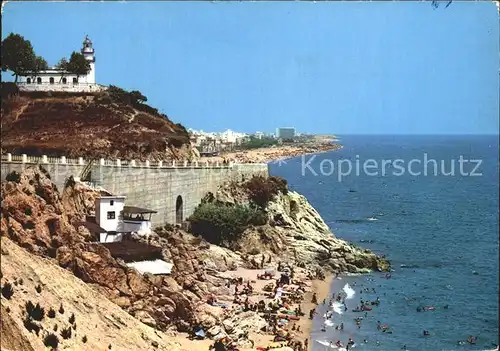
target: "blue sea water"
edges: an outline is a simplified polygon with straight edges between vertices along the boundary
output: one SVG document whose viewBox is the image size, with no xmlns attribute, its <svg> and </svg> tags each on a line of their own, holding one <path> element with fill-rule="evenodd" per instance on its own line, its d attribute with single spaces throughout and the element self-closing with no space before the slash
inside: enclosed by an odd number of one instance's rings
<svg viewBox="0 0 500 351">
<path fill-rule="evenodd" d="M 387 256 L 394 270 L 391 279 L 385 279 L 381 273 L 343 278 L 333 283 L 337 290 L 347 283 L 356 291 L 355 297 L 347 301 L 348 311 L 341 315 L 334 313 L 332 321 L 336 323 L 344 322 L 346 328 L 339 332 L 328 326 L 326 333 L 321 330 L 328 305 L 318 307 L 311 339 L 321 341 L 340 340 L 345 344 L 350 337 L 356 342 L 355 350 L 401 350 L 404 345 L 411 351 L 442 350 L 490 350 L 498 341 L 499 328 L 498 309 L 499 302 L 498 171 L 499 161 L 498 136 L 345 136 L 340 139 L 343 149 L 333 152 L 297 158 L 269 165 L 271 174 L 281 176 L 288 180 L 290 188 L 304 194 L 337 236 Z M 382 302 L 363 318 L 360 329 L 356 328 L 353 319 L 364 315 L 352 311 L 361 299 L 374 301 L 378 295 Z M 478 337 L 476 345 L 457 345 L 458 340 L 466 340 L 470 334 Z M 389 334 L 377 330 L 377 321 L 389 325 L 393 332 Z M 346 173 L 348 161 L 353 165 L 352 173 L 339 178 L 339 166 Z M 465 160 L 482 160 L 472 176 L 475 163 L 463 162 L 460 170 L 460 156 Z M 437 310 L 417 312 L 417 306 L 434 305 Z M 313 340 L 313 351 L 331 349 Z M 360 293 L 361 285 L 376 289 L 376 293 Z M 452 162 L 456 162 L 454 175 L 442 175 L 450 172 Z M 382 174 L 382 160 L 393 160 L 385 163 L 385 174 Z M 424 176 L 424 161 L 427 161 L 427 172 Z M 423 330 L 429 330 L 430 336 L 423 336 Z M 367 170 L 363 169 L 363 162 L 369 162 Z M 436 174 L 432 160 L 437 162 Z M 360 166 L 356 175 L 356 160 Z"/>
</svg>

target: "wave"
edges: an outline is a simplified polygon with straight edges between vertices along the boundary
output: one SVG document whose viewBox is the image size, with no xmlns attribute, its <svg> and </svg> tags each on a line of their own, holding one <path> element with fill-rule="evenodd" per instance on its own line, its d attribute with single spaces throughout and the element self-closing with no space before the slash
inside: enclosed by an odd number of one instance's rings
<svg viewBox="0 0 500 351">
<path fill-rule="evenodd" d="M 348 283 L 345 283 L 347 284 L 343 287 L 343 291 L 347 294 L 346 299 L 350 299 L 355 296 L 355 291 L 350 287 Z"/>
<path fill-rule="evenodd" d="M 415 264 L 402 264 L 401 263 L 400 268 L 408 268 L 412 269 L 416 268 L 420 268 L 419 265 Z"/>
<path fill-rule="evenodd" d="M 342 303 L 335 301 L 330 306 L 335 313 L 339 314 L 343 314 L 344 307 Z"/>
<path fill-rule="evenodd" d="M 344 219 L 336 220 L 332 223 L 341 223 L 354 224 L 358 224 L 367 222 L 378 221 L 378 218 L 371 216 L 373 217 L 371 217 L 364 219 Z"/>
<path fill-rule="evenodd" d="M 334 322 L 333 322 L 330 320 L 326 320 L 324 323 L 325 325 L 329 327 L 333 327 L 334 326 Z"/>
<path fill-rule="evenodd" d="M 329 341 L 315 340 L 319 343 L 323 345 L 331 348 L 334 349 L 341 351 L 347 351 L 347 349 L 342 347 L 340 348 L 332 344 Z"/>
<path fill-rule="evenodd" d="M 400 264 L 400 268 L 416 269 L 421 268 L 425 269 L 426 268 L 442 268 L 443 266 L 443 264 L 438 262 L 425 262 L 422 264 L 411 263 L 407 264 Z"/>
</svg>

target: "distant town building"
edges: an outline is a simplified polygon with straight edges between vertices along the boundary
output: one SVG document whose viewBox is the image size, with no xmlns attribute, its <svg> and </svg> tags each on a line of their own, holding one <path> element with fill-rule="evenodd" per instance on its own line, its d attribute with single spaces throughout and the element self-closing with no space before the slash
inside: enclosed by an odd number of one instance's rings
<svg viewBox="0 0 500 351">
<path fill-rule="evenodd" d="M 189 132 L 191 144 L 197 148 L 201 152 L 213 152 L 220 151 L 226 149 L 230 149 L 236 145 L 240 144 L 249 138 L 248 134 L 244 133 L 236 132 L 229 129 L 223 132 L 217 133 L 211 132 L 197 131 L 191 128 L 187 130 Z"/>
<path fill-rule="evenodd" d="M 265 136 L 263 132 L 257 131 L 253 136 L 257 139 L 261 139 Z"/>
<path fill-rule="evenodd" d="M 86 92 L 99 91 L 106 88 L 96 83 L 95 76 L 95 53 L 92 42 L 87 35 L 83 42 L 81 53 L 90 63 L 90 70 L 87 75 L 79 76 L 54 67 L 47 70 L 41 71 L 35 75 L 19 76 L 17 84 L 21 91 L 57 91 L 80 92 Z"/>
<path fill-rule="evenodd" d="M 279 127 L 281 128 L 276 128 L 276 137 L 283 140 L 293 140 L 296 134 L 295 128 L 291 127 Z"/>
</svg>

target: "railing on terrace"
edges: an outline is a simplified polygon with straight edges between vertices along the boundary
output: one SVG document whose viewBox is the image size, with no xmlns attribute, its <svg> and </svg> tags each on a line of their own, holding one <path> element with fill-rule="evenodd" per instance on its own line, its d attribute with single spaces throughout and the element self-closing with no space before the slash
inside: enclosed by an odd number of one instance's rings
<svg viewBox="0 0 500 351">
<path fill-rule="evenodd" d="M 114 160 L 101 158 L 96 160 L 94 164 L 102 166 L 119 167 L 136 167 L 159 168 L 201 168 L 210 167 L 229 168 L 235 164 L 231 162 L 227 163 L 211 161 L 196 161 L 192 162 L 186 161 L 168 161 L 148 160 L 144 161 L 134 160 L 126 160 L 116 159 Z M 92 160 L 81 157 L 77 158 L 68 158 L 64 156 L 60 157 L 49 157 L 45 155 L 39 156 L 29 156 L 25 154 L 19 155 L 14 155 L 9 153 L 1 156 L 2 162 L 15 163 L 40 164 L 78 165 L 83 166 L 87 165 Z"/>
<path fill-rule="evenodd" d="M 57 81 L 53 83 L 44 82 L 40 83 L 32 82 L 33 83 L 21 82 L 17 82 L 16 85 L 21 86 L 32 86 L 34 87 L 39 86 L 65 86 L 69 87 L 74 86 L 102 86 L 102 85 L 95 83 L 91 83 L 81 82 L 75 83 L 69 82 L 65 83 Z"/>
</svg>

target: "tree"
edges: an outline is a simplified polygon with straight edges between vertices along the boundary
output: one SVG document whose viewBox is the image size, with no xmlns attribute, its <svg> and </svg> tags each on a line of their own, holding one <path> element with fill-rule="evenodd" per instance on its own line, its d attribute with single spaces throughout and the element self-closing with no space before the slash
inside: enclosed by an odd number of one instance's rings
<svg viewBox="0 0 500 351">
<path fill-rule="evenodd" d="M 91 68 L 90 66 L 90 62 L 80 53 L 74 51 L 71 55 L 69 61 L 67 65 L 67 71 L 69 72 L 77 75 L 77 77 L 88 74 Z"/>
<path fill-rule="evenodd" d="M 59 83 L 62 80 L 68 70 L 68 62 L 66 58 L 64 57 L 59 60 L 60 61 L 56 64 L 56 68 L 60 70 L 61 70 L 61 75 Z"/>
<path fill-rule="evenodd" d="M 31 66 L 30 72 L 32 76 L 33 77 L 37 76 L 39 72 L 44 70 L 48 69 L 48 65 L 45 59 L 44 59 L 40 56 L 36 56 L 33 61 L 32 68 Z"/>
<path fill-rule="evenodd" d="M 137 104 L 138 103 L 143 103 L 147 101 L 147 97 L 142 94 L 141 92 L 137 91 L 134 90 L 129 93 L 133 105 Z"/>
<path fill-rule="evenodd" d="M 15 78 L 15 82 L 17 82 L 18 76 L 23 75 L 34 70 L 37 58 L 29 40 L 25 40 L 24 37 L 18 34 L 10 33 L 1 43 L 1 67 L 3 72 L 8 70 L 12 71 Z"/>
</svg>

